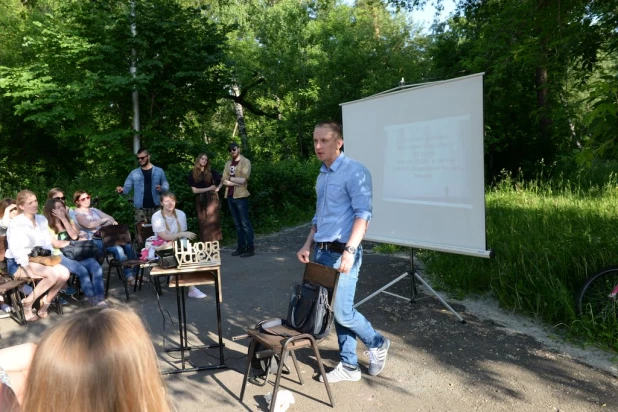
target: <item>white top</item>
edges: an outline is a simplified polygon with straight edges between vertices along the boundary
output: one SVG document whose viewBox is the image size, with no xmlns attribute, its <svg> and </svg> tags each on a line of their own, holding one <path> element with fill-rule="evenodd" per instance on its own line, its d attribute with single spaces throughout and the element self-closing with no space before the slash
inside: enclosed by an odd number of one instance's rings
<svg viewBox="0 0 618 412">
<path fill-rule="evenodd" d="M 96 231 L 100 229 L 100 226 L 90 229 L 81 226 L 77 220 L 77 215 L 83 216 L 86 220 L 91 221 L 100 220 L 101 216 L 98 209 L 94 208 L 89 208 L 87 212 L 79 211 L 75 209 L 71 209 L 73 212 L 73 217 L 69 211 L 69 216 L 74 220 L 79 230 L 83 231 L 87 234 L 88 240 L 91 240 L 93 235 Z"/>
<path fill-rule="evenodd" d="M 163 216 L 162 211 L 160 210 L 153 214 L 151 219 L 153 232 L 155 233 L 164 232 L 167 234 L 175 234 L 183 231 L 187 231 L 187 222 L 185 213 L 181 210 L 175 209 L 178 220 L 178 222 L 174 216 Z M 169 228 L 169 230 L 166 229 L 165 221 L 167 221 L 167 225 Z M 178 227 L 178 223 L 180 223 L 180 227 Z"/>
<path fill-rule="evenodd" d="M 43 215 L 35 214 L 35 226 L 24 214 L 20 214 L 10 221 L 7 232 L 8 248 L 6 252 L 6 258 L 14 258 L 19 266 L 28 266 L 29 262 L 28 255 L 36 245 L 49 250 L 53 250 L 47 219 Z"/>
</svg>

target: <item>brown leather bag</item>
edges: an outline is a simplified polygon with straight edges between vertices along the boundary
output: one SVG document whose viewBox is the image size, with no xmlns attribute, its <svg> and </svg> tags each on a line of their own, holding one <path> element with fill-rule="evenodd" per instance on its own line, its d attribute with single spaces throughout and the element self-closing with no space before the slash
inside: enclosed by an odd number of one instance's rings
<svg viewBox="0 0 618 412">
<path fill-rule="evenodd" d="M 55 266 L 61 263 L 61 256 L 59 255 L 52 255 L 50 256 L 43 256 L 29 257 L 29 262 L 38 263 L 47 266 Z"/>
</svg>

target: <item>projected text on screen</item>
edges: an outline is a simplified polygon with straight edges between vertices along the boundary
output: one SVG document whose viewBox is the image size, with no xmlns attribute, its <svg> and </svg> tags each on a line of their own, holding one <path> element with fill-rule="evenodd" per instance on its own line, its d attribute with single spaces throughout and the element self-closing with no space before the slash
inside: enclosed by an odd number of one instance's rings
<svg viewBox="0 0 618 412">
<path fill-rule="evenodd" d="M 471 167 L 468 163 L 469 151 L 471 119 L 469 115 L 463 115 L 405 124 L 391 125 L 384 128 L 386 145 L 384 154 L 383 197 L 384 201 L 431 205 L 460 208 L 473 208 L 468 191 Z"/>
</svg>

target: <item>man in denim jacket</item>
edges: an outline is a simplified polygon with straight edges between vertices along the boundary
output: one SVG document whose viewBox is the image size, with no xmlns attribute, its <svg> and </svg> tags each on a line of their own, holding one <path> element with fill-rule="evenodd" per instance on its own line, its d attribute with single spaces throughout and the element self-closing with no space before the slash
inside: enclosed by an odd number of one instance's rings
<svg viewBox="0 0 618 412">
<path fill-rule="evenodd" d="M 145 148 L 140 148 L 136 156 L 141 167 L 135 169 L 130 172 L 124 183 L 124 187 L 117 186 L 116 190 L 120 194 L 128 195 L 133 188 L 133 201 L 135 209 L 135 223 L 145 221 L 150 222 L 153 214 L 156 212 L 160 204 L 160 192 L 169 191 L 169 185 L 164 172 L 161 168 L 154 166 L 150 161 L 150 152 Z"/>
</svg>

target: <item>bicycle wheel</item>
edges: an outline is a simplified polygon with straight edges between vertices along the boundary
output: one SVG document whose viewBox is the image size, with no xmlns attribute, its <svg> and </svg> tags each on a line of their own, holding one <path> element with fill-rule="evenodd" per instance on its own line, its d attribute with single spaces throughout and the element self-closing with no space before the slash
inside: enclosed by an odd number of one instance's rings
<svg viewBox="0 0 618 412">
<path fill-rule="evenodd" d="M 579 293 L 577 303 L 577 310 L 580 315 L 590 316 L 599 320 L 606 320 L 610 318 L 616 318 L 618 306 L 617 304 L 618 282 L 618 266 L 610 266 L 600 270 L 588 278 L 582 287 Z"/>
</svg>

